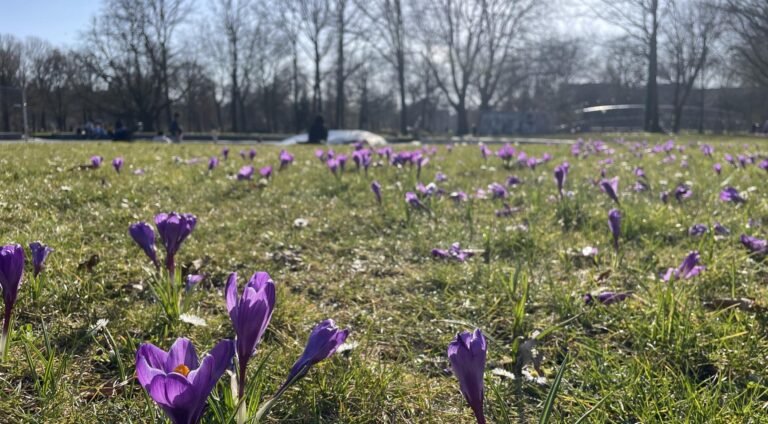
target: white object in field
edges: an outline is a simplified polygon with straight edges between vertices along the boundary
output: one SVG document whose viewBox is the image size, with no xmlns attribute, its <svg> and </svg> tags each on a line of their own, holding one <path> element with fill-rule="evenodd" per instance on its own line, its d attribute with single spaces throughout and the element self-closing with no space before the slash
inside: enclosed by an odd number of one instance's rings
<svg viewBox="0 0 768 424">
<path fill-rule="evenodd" d="M 368 131 L 358 130 L 329 130 L 326 144 L 331 145 L 351 144 L 362 141 L 371 146 L 379 146 L 388 144 L 385 138 L 379 135 Z M 303 133 L 284 139 L 278 143 L 282 145 L 289 145 L 307 143 L 308 139 L 308 133 Z"/>
</svg>

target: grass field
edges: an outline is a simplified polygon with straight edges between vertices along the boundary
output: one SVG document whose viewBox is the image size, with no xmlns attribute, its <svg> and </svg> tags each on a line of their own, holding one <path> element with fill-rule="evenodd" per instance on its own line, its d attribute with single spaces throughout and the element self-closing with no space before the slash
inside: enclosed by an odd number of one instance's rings
<svg viewBox="0 0 768 424">
<path fill-rule="evenodd" d="M 554 158 L 533 168 L 515 165 L 508 169 L 497 156 L 482 159 L 478 146 L 438 147 L 418 179 L 416 167 L 373 166 L 366 175 L 349 161 L 346 172 L 338 179 L 315 157 L 313 148 L 292 147 L 295 164 L 277 171 L 279 147 L 257 146 L 255 181 L 238 181 L 233 177 L 245 163 L 234 145 L 229 158 L 208 174 L 207 157 L 219 155 L 222 145 L 84 144 L 0 145 L 0 243 L 43 241 L 55 250 L 46 261 L 42 294 L 31 298 L 28 266 L 16 305 L 10 352 L 0 366 L 0 422 L 82 423 L 163 422 L 163 415 L 134 378 L 136 346 L 147 340 L 166 350 L 177 337 L 189 337 L 203 353 L 221 339 L 234 337 L 222 291 L 229 272 L 238 271 L 241 283 L 255 271 L 268 271 L 278 287 L 275 313 L 250 368 L 255 391 L 249 402 L 258 405 L 278 389 L 316 322 L 329 318 L 351 331 L 346 350 L 319 364 L 275 405 L 266 422 L 385 423 L 469 423 L 475 421 L 449 369 L 445 348 L 458 332 L 480 327 L 488 339 L 488 361 L 485 374 L 485 412 L 490 422 L 537 422 L 557 369 L 567 360 L 550 422 L 573 423 L 589 411 L 583 422 L 603 423 L 700 422 L 768 422 L 768 361 L 767 264 L 739 243 L 741 233 L 765 239 L 768 217 L 765 170 L 758 167 L 768 149 L 751 138 L 734 143 L 712 141 L 715 151 L 710 159 L 687 137 L 667 153 L 628 142 L 597 152 L 590 143 L 574 158 L 569 146 L 518 146 L 530 156 Z M 128 225 L 173 210 L 197 215 L 197 226 L 176 257 L 184 272 L 207 274 L 192 298 L 190 313 L 205 320 L 205 327 L 167 319 L 147 286 L 150 263 L 128 234 Z M 430 212 L 410 210 L 403 196 L 419 182 L 430 183 L 440 171 L 448 178 L 436 185 L 447 193 L 464 190 L 471 200 L 458 205 L 445 194 L 423 199 Z M 505 201 L 474 198 L 476 190 L 515 175 L 523 182 L 508 189 L 512 216 L 496 217 Z M 706 269 L 694 278 L 665 282 L 660 277 L 696 249 Z M 465 263 L 433 259 L 432 248 L 447 249 L 454 241 L 477 253 Z M 628 300 L 610 305 L 586 304 L 582 295 L 603 290 L 634 293 Z M 230 379 L 225 375 L 215 390 L 204 423 L 221 421 L 213 409 L 224 408 Z M 618 256 L 614 253 L 607 215 L 615 207 L 623 215 Z M 598 187 L 602 168 L 606 178 L 619 176 L 619 207 Z M 560 200 L 552 171 L 565 160 L 571 164 Z M 720 191 L 732 185 L 748 199 L 742 204 L 720 201 Z M 725 153 L 755 156 L 754 163 L 734 167 L 723 159 Z M 637 166 L 644 168 L 649 191 L 634 191 Z M 94 154 L 106 158 L 99 169 L 76 169 Z M 269 182 L 258 182 L 258 168 L 272 164 L 276 173 Z M 681 182 L 689 185 L 693 195 L 678 202 L 673 193 Z M 369 186 L 374 179 L 382 184 L 383 204 L 379 208 Z M 689 236 L 689 227 L 701 223 L 710 229 L 703 236 Z M 119 155 L 126 165 L 118 175 L 109 163 Z M 715 221 L 730 229 L 731 235 L 714 235 Z M 540 368 L 517 358 L 542 355 Z M 589 245 L 600 251 L 594 258 L 581 255 Z M 660 200 L 661 191 L 671 192 L 667 204 Z M 720 176 L 713 169 L 713 162 L 723 163 Z M 729 302 L 744 297 L 757 302 Z"/>
</svg>

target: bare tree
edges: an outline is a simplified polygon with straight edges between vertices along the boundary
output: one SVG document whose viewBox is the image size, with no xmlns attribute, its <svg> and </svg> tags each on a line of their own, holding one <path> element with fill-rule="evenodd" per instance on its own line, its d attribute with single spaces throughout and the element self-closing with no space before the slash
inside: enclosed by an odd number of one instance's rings
<svg viewBox="0 0 768 424">
<path fill-rule="evenodd" d="M 679 132 L 684 109 L 694 84 L 699 77 L 708 59 L 712 44 L 719 36 L 720 30 L 720 6 L 710 0 L 688 0 L 672 3 L 669 12 L 669 18 L 664 28 L 666 38 L 663 49 L 666 57 L 673 89 L 673 132 Z"/>
<path fill-rule="evenodd" d="M 477 84 L 479 99 L 479 111 L 488 111 L 494 108 L 498 101 L 505 100 L 510 92 L 531 73 L 521 71 L 526 68 L 517 60 L 523 39 L 522 35 L 527 31 L 532 18 L 545 3 L 537 0 L 482 0 L 481 4 L 482 10 L 481 22 L 482 28 L 481 36 L 482 40 L 480 54 L 478 58 L 478 71 Z"/>
<path fill-rule="evenodd" d="M 322 114 L 323 103 L 322 98 L 322 73 L 321 68 L 323 60 L 329 51 L 333 40 L 328 34 L 332 24 L 333 15 L 329 0 L 293 0 L 285 5 L 292 19 L 296 19 L 300 24 L 300 30 L 303 36 L 299 44 L 311 58 L 313 64 L 312 109 L 312 114 Z"/>
<path fill-rule="evenodd" d="M 143 0 L 108 0 L 101 14 L 93 22 L 85 37 L 88 48 L 83 62 L 115 95 L 113 102 L 105 102 L 100 106 L 107 111 L 142 121 L 150 131 L 158 122 L 161 111 L 168 105 L 163 95 L 162 80 L 158 71 L 158 66 L 151 58 L 158 57 L 155 43 L 147 43 L 148 22 Z"/>
<path fill-rule="evenodd" d="M 372 0 L 368 1 L 358 0 L 358 7 L 367 18 L 371 30 L 364 32 L 368 35 L 367 39 L 394 70 L 399 90 L 399 102 L 400 110 L 399 129 L 401 134 L 407 133 L 408 119 L 408 111 L 406 105 L 406 58 L 408 50 L 408 40 L 405 19 L 406 15 L 401 0 Z"/>
<path fill-rule="evenodd" d="M 18 85 L 18 78 L 21 65 L 21 44 L 15 37 L 8 35 L 0 34 L 0 117 L 2 120 L 2 127 L 3 131 L 11 131 L 11 114 L 12 102 L 7 93 L 10 93 L 10 89 Z"/>
<path fill-rule="evenodd" d="M 727 0 L 725 7 L 731 18 L 730 27 L 737 41 L 731 46 L 735 53 L 735 57 L 741 66 L 739 66 L 738 73 L 747 80 L 758 84 L 763 87 L 768 87 L 768 43 L 768 3 L 764 0 Z"/>
<path fill-rule="evenodd" d="M 299 41 L 301 34 L 301 22 L 295 14 L 296 9 L 289 6 L 283 5 L 279 10 L 279 15 L 278 22 L 285 38 L 290 47 L 291 71 L 291 89 L 293 109 L 294 131 L 299 132 L 304 124 L 300 118 L 300 100 L 299 98 L 301 89 L 300 84 L 299 57 Z"/>
<path fill-rule="evenodd" d="M 171 63 L 176 53 L 173 38 L 177 28 L 185 21 L 191 6 L 190 0 L 145 0 L 142 9 L 146 14 L 147 24 L 147 30 L 144 34 L 145 42 L 148 46 L 147 51 L 151 56 L 150 58 L 155 65 L 160 78 L 162 93 L 164 100 L 165 120 L 167 124 L 171 122 L 171 105 L 172 101 L 170 93 L 171 87 Z"/>
<path fill-rule="evenodd" d="M 212 0 L 210 4 L 210 12 L 213 17 L 214 23 L 211 31 L 206 34 L 208 49 L 217 62 L 225 63 L 229 81 L 231 130 L 237 133 L 241 128 L 241 107 L 240 73 L 242 65 L 242 58 L 247 31 L 252 9 L 250 0 Z M 224 37 L 224 43 L 220 42 L 219 34 Z M 222 45 L 226 46 L 222 52 Z"/>
<path fill-rule="evenodd" d="M 647 61 L 645 108 L 645 115 L 644 126 L 646 131 L 653 132 L 660 132 L 657 77 L 658 73 L 658 37 L 663 13 L 662 0 L 601 0 L 599 6 L 595 8 L 596 14 L 601 18 L 609 23 L 620 27 L 627 35 L 629 40 L 636 42 L 640 46 Z"/>
<path fill-rule="evenodd" d="M 423 34 L 426 39 L 423 55 L 432 72 L 438 86 L 457 115 L 457 134 L 462 135 L 467 134 L 469 130 L 468 110 L 471 88 L 477 76 L 478 61 L 483 48 L 483 23 L 484 13 L 482 0 L 437 0 L 428 2 L 417 13 L 424 17 Z"/>
</svg>

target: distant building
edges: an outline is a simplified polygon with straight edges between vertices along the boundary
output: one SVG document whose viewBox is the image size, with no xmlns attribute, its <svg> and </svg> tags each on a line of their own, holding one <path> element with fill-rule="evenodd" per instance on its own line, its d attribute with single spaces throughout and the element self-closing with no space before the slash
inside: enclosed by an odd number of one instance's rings
<svg viewBox="0 0 768 424">
<path fill-rule="evenodd" d="M 477 135 L 505 135 L 546 133 L 552 131 L 549 114 L 535 111 L 519 112 L 521 111 L 511 112 L 487 111 L 483 112 L 479 112 L 477 127 Z"/>
<path fill-rule="evenodd" d="M 643 128 L 645 90 L 643 86 L 631 87 L 608 83 L 588 83 L 586 84 L 563 84 L 559 90 L 559 95 L 573 105 L 575 113 L 559 123 L 562 128 L 598 131 L 603 130 L 631 130 Z M 728 131 L 748 131 L 752 122 L 761 122 L 768 118 L 768 103 L 764 102 L 768 95 L 768 90 L 754 87 L 722 87 L 702 90 L 697 88 L 692 90 L 682 116 L 681 129 L 697 129 L 701 126 L 706 130 L 717 132 Z M 660 121 L 664 129 L 673 129 L 672 105 L 674 97 L 674 86 L 670 84 L 659 84 Z"/>
<path fill-rule="evenodd" d="M 604 105 L 582 108 L 576 112 L 580 116 L 572 128 L 577 131 L 615 131 L 642 130 L 645 116 L 644 105 L 640 104 L 625 104 L 623 105 Z M 701 128 L 706 131 L 710 131 L 718 133 L 743 131 L 750 126 L 743 118 L 739 112 L 710 107 L 701 108 L 695 107 L 684 107 L 681 123 L 681 129 L 696 129 Z M 661 128 L 670 132 L 673 128 L 674 115 L 672 105 L 659 105 L 659 117 Z"/>
</svg>

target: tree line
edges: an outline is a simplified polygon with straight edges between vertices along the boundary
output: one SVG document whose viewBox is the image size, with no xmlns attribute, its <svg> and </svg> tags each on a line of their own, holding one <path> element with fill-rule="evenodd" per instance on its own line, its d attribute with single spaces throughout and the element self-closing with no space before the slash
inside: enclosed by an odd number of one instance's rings
<svg viewBox="0 0 768 424">
<path fill-rule="evenodd" d="M 74 47 L 63 48 L 37 38 L 18 39 L 11 35 L 0 35 L 0 132 L 13 130 L 19 91 L 23 86 L 29 107 L 30 126 L 37 130 L 69 131 L 89 121 L 120 121 L 150 131 L 166 129 L 174 113 L 180 112 L 186 131 L 259 132 L 295 132 L 304 130 L 315 115 L 323 115 L 332 128 L 363 128 L 404 134 L 415 131 L 468 133 L 481 113 L 492 111 L 547 111 L 564 123 L 581 104 L 563 91 L 568 84 L 600 83 L 644 90 L 645 130 L 660 131 L 659 84 L 670 88 L 673 117 L 671 127 L 663 130 L 679 131 L 686 106 L 691 106 L 693 90 L 721 85 L 768 88 L 768 4 L 763 0 L 594 0 L 586 13 L 596 22 L 616 30 L 600 39 L 568 30 L 563 1 L 515 0 L 105 0 Z"/>
</svg>

